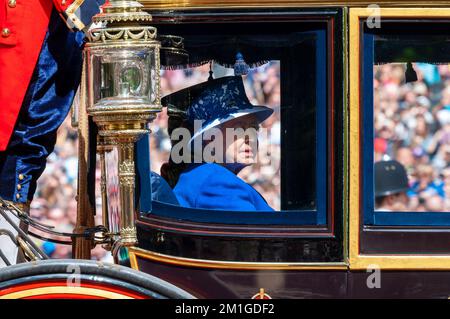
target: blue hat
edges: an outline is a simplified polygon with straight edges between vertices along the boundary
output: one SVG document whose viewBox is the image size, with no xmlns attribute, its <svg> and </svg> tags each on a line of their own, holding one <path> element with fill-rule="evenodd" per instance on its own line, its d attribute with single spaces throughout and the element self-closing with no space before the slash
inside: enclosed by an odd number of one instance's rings
<svg viewBox="0 0 450 319">
<path fill-rule="evenodd" d="M 263 122 L 273 113 L 273 109 L 263 106 L 256 106 L 251 104 L 246 95 L 243 81 L 241 76 L 229 76 L 207 81 L 180 91 L 174 93 L 164 98 L 162 103 L 169 106 L 176 104 L 177 109 L 185 109 L 185 117 L 192 125 L 196 120 L 203 121 L 201 129 L 195 132 L 189 143 L 190 144 L 208 130 L 231 120 L 253 114 L 259 123 Z"/>
</svg>

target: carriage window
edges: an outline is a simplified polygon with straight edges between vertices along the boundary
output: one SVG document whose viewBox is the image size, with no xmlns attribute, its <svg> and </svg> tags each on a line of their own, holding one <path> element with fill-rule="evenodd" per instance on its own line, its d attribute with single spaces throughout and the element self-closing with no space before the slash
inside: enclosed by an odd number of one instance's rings
<svg viewBox="0 0 450 319">
<path fill-rule="evenodd" d="M 260 67 L 256 68 L 243 77 L 245 91 L 251 104 L 266 106 L 273 110 L 272 115 L 259 125 L 258 132 L 258 151 L 255 163 L 244 168 L 237 175 L 248 184 L 253 186 L 266 201 L 269 206 L 276 210 L 281 210 L 281 192 L 280 155 L 281 151 L 280 136 L 280 97 L 280 61 L 272 61 Z M 217 78 L 234 75 L 234 69 L 225 68 L 217 64 L 213 66 L 206 65 L 186 70 L 165 71 L 162 75 L 162 93 L 166 95 L 207 80 L 209 76 L 210 67 Z M 169 157 L 172 150 L 171 140 L 168 130 L 168 113 L 166 107 L 153 123 L 151 142 L 151 166 L 153 171 L 160 172 L 163 165 L 169 161 Z"/>
<path fill-rule="evenodd" d="M 363 65 L 364 87 L 363 96 L 364 106 L 363 121 L 366 129 L 373 125 L 373 130 L 364 129 L 364 169 L 365 223 L 375 225 L 410 225 L 415 226 L 450 225 L 450 77 L 450 55 L 448 54 L 450 35 L 443 25 L 435 24 L 396 24 L 387 22 L 378 30 L 366 29 L 364 36 L 364 50 Z M 371 198 L 367 194 L 373 194 Z"/>
<path fill-rule="evenodd" d="M 205 28 L 190 28 L 190 34 L 182 34 L 191 59 L 201 60 L 200 55 L 208 53 L 207 63 L 192 63 L 189 67 L 161 71 L 162 96 L 170 101 L 151 125 L 152 132 L 149 143 L 151 171 L 161 175 L 173 190 L 179 206 L 189 208 L 177 210 L 176 205 L 156 199 L 151 213 L 195 221 L 245 224 L 276 224 L 325 225 L 327 221 L 327 73 L 327 45 L 325 25 L 302 26 L 298 32 L 286 25 L 287 30 L 281 30 L 263 24 L 245 27 L 249 34 L 243 34 L 238 25 L 228 28 L 232 35 L 222 35 L 220 29 L 212 27 L 210 35 L 197 35 Z M 197 117 L 202 116 L 216 116 L 213 127 L 257 128 L 257 154 L 249 147 L 245 147 L 243 154 L 250 156 L 257 155 L 255 161 L 239 166 L 236 172 L 240 182 L 235 182 L 231 176 L 235 166 L 218 164 L 222 168 L 199 168 L 199 163 L 180 166 L 173 165 L 174 148 L 174 127 L 185 128 L 190 125 L 189 119 Z M 222 97 L 215 100 L 228 82 L 227 78 L 233 78 L 236 52 L 241 53 L 245 64 L 249 65 L 249 71 L 241 77 L 246 98 L 237 97 L 238 101 L 245 100 L 255 107 L 270 109 L 267 117 L 259 113 L 249 117 L 236 116 L 232 121 L 222 113 L 215 115 L 216 104 Z M 212 88 L 195 90 L 189 88 L 207 81 L 211 76 L 222 84 L 218 89 Z M 175 102 L 179 100 L 175 94 L 188 88 L 189 105 Z M 173 108 L 185 106 L 182 122 Z M 201 145 L 204 149 L 216 140 L 215 136 Z M 198 130 L 190 128 L 192 145 Z M 247 193 L 233 196 L 233 192 L 240 188 Z M 210 214 L 211 210 L 218 210 L 221 214 Z M 212 175 L 205 179 L 203 173 Z M 228 150 L 226 141 L 224 154 Z M 232 86 L 237 93 L 239 88 Z M 176 141 L 182 137 L 177 134 Z M 229 172 L 223 172 L 224 166 Z M 206 184 L 209 188 L 203 189 Z"/>
</svg>

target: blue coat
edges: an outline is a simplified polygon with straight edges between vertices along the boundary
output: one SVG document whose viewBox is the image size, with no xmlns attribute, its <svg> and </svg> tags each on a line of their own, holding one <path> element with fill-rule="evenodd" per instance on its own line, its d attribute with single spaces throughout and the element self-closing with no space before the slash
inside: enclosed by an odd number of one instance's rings
<svg viewBox="0 0 450 319">
<path fill-rule="evenodd" d="M 274 211 L 256 190 L 233 173 L 224 167 L 213 163 L 205 163 L 203 164 L 194 164 L 188 167 L 180 176 L 179 180 L 174 189 L 174 192 L 181 206 L 194 208 L 198 208 L 220 210 L 245 211 Z"/>
</svg>

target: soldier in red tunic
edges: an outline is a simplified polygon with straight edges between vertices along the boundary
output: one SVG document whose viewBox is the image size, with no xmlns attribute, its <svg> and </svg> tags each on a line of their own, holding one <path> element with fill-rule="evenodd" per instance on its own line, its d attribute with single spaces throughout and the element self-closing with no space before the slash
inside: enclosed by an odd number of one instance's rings
<svg viewBox="0 0 450 319">
<path fill-rule="evenodd" d="M 0 0 L 0 28 L 1 32 L 0 43 L 0 93 L 1 108 L 0 129 L 0 151 L 4 151 L 7 146 L 15 125 L 19 112 L 42 46 L 48 28 L 53 7 L 66 19 L 69 18 L 74 29 L 84 27 L 80 18 L 73 13 L 79 8 L 81 4 L 74 4 L 74 0 L 47 0 L 43 1 L 35 0 Z"/>
<path fill-rule="evenodd" d="M 56 132 L 69 111 L 81 77 L 82 53 L 84 34 L 81 30 L 90 23 L 92 16 L 98 12 L 100 3 L 96 0 L 33 0 L 0 0 L 0 159 L 0 198 L 12 202 L 26 210 L 35 192 L 37 180 L 44 170 L 47 156 L 52 152 L 56 141 Z"/>
<path fill-rule="evenodd" d="M 75 1 L 71 0 L 11 0 L 0 0 L 0 28 L 1 32 L 0 43 L 0 99 L 1 105 L 0 128 L 0 197 L 20 203 L 25 203 L 31 199 L 34 192 L 35 183 L 44 168 L 46 157 L 53 149 L 57 129 L 68 113 L 81 76 L 83 33 L 79 32 L 90 20 L 91 16 L 99 11 L 99 3 L 95 0 Z"/>
</svg>

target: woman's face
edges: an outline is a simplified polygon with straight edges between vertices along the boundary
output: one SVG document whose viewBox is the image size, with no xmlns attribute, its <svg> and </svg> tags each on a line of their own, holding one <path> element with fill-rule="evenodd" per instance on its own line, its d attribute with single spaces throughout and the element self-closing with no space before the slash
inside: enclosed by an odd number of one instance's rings
<svg viewBox="0 0 450 319">
<path fill-rule="evenodd" d="M 258 142 L 257 138 L 258 134 L 259 124 L 254 116 L 246 116 L 246 117 L 234 119 L 224 124 L 221 129 L 224 139 L 224 163 L 235 163 L 242 164 L 246 166 L 256 163 L 258 148 Z"/>
</svg>

